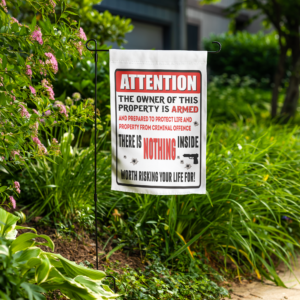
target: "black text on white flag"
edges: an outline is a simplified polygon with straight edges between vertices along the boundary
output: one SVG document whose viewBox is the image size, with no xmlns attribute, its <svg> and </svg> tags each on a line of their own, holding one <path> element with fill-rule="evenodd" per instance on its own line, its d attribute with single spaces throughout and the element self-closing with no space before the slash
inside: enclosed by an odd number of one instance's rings
<svg viewBox="0 0 300 300">
<path fill-rule="evenodd" d="M 206 54 L 204 58 L 202 53 L 199 58 L 199 52 L 192 52 L 196 60 L 193 64 L 181 60 L 185 58 L 182 54 L 191 52 L 134 51 L 122 51 L 114 50 L 110 52 L 111 84 L 112 164 L 112 189 L 114 190 L 153 194 L 180 194 L 205 193 L 206 102 Z M 180 62 L 170 67 L 172 60 Z M 143 52 L 148 56 L 143 59 Z"/>
</svg>

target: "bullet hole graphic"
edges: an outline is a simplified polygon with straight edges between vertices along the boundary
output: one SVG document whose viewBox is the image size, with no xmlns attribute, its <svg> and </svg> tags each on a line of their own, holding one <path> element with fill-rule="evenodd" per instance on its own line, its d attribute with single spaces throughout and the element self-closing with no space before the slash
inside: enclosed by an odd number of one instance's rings
<svg viewBox="0 0 300 300">
<path fill-rule="evenodd" d="M 189 169 L 192 167 L 191 164 L 186 164 L 185 168 L 188 170 Z"/>
<path fill-rule="evenodd" d="M 194 123 L 194 126 L 199 126 L 199 124 L 196 120 Z"/>
<path fill-rule="evenodd" d="M 128 156 L 124 155 L 124 159 L 128 158 L 126 157 Z"/>
<path fill-rule="evenodd" d="M 184 160 L 182 160 L 181 159 L 180 164 L 184 164 Z"/>
<path fill-rule="evenodd" d="M 180 156 L 177 156 L 177 159 L 180 159 Z"/>
<path fill-rule="evenodd" d="M 131 161 L 132 164 L 135 165 L 139 162 L 138 161 L 136 158 L 133 158 Z"/>
</svg>

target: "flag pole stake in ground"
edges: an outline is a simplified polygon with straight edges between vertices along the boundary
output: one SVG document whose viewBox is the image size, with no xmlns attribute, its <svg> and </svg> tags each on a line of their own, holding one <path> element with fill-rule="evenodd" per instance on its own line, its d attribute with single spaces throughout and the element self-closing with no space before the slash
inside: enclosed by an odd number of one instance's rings
<svg viewBox="0 0 300 300">
<path fill-rule="evenodd" d="M 96 187 L 97 181 L 97 128 L 97 65 L 98 57 L 97 52 L 107 52 L 110 50 L 106 49 L 97 49 L 97 42 L 95 39 L 91 39 L 86 42 L 86 47 L 89 51 L 94 52 L 95 70 L 95 101 L 94 105 L 95 111 L 95 121 L 94 126 L 95 124 L 94 141 L 95 152 L 94 157 L 94 193 L 95 215 L 95 231 L 96 253 L 96 265 L 97 271 L 99 267 L 98 250 L 98 240 L 97 213 L 97 185 Z M 222 47 L 220 42 L 215 41 L 211 42 L 219 45 L 219 49 L 215 51 L 208 51 L 208 53 L 210 53 L 215 54 L 220 52 Z M 88 44 L 93 41 L 95 44 L 95 49 L 89 48 Z"/>
</svg>

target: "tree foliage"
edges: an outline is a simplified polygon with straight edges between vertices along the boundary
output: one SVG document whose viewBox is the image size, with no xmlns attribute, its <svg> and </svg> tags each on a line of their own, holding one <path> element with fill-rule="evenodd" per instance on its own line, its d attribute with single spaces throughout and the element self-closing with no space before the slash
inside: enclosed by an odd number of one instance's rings
<svg viewBox="0 0 300 300">
<path fill-rule="evenodd" d="M 102 0 L 68 0 L 68 3 L 72 6 L 72 10 L 77 14 L 76 19 L 81 25 L 87 33 L 88 38 L 92 38 L 97 40 L 102 45 L 107 42 L 115 42 L 120 46 L 126 42 L 125 38 L 125 34 L 133 30 L 133 25 L 130 25 L 131 19 L 126 19 L 118 16 L 114 16 L 108 11 L 100 12 L 93 7 L 100 4 Z"/>
<path fill-rule="evenodd" d="M 274 76 L 274 86 L 272 98 L 272 117 L 275 117 L 277 113 L 277 107 L 279 88 L 285 73 L 287 55 L 290 51 L 292 63 L 291 70 L 291 75 L 286 93 L 284 104 L 281 111 L 281 114 L 286 120 L 295 115 L 297 108 L 299 96 L 300 74 L 300 1 L 298 0 L 240 0 L 228 8 L 228 11 L 232 17 L 236 16 L 241 10 L 249 9 L 257 12 L 256 16 L 263 16 L 263 24 L 268 27 L 272 26 L 277 32 L 279 37 L 280 57 L 278 63 L 277 70 Z M 200 3 L 205 4 L 219 2 L 216 0 L 205 0 Z"/>
</svg>

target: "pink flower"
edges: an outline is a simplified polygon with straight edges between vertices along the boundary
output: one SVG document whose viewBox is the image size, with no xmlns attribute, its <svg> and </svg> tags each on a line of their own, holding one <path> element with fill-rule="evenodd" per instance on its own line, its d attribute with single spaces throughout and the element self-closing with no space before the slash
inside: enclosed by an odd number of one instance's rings
<svg viewBox="0 0 300 300">
<path fill-rule="evenodd" d="M 39 115 L 38 111 L 35 109 L 33 109 L 33 112 L 38 115 Z"/>
<path fill-rule="evenodd" d="M 26 65 L 27 71 L 26 69 L 25 74 L 29 76 L 31 80 L 32 74 L 31 66 L 30 65 Z"/>
<path fill-rule="evenodd" d="M 12 197 L 14 196 L 9 196 L 9 198 L 14 209 L 16 208 L 16 202 L 14 198 Z"/>
<path fill-rule="evenodd" d="M 60 113 L 66 115 L 64 116 L 68 117 L 67 110 L 66 112 L 66 107 L 62 104 L 56 104 L 56 105 L 59 109 L 59 111 Z"/>
<path fill-rule="evenodd" d="M 20 152 L 15 150 L 13 150 L 11 151 L 11 155 L 14 159 L 16 155 L 20 156 Z"/>
<path fill-rule="evenodd" d="M 41 46 L 43 44 L 42 33 L 39 27 L 38 29 L 33 32 L 31 36 L 32 40 L 36 40 Z"/>
<path fill-rule="evenodd" d="M 27 110 L 24 106 L 20 104 L 19 106 L 21 107 L 21 112 L 20 113 L 22 117 L 24 117 L 29 118 L 30 116 L 30 115 Z"/>
<path fill-rule="evenodd" d="M 40 119 L 40 122 L 44 123 L 45 121 L 45 119 Z"/>
<path fill-rule="evenodd" d="M 54 97 L 55 95 L 51 85 L 50 85 L 46 79 L 43 79 L 42 82 L 41 81 L 43 88 L 44 86 L 47 92 L 48 92 L 49 98 L 51 100 L 55 100 Z"/>
<path fill-rule="evenodd" d="M 78 35 L 80 39 L 81 39 L 85 41 L 87 40 L 86 34 L 85 33 L 83 29 L 81 28 L 83 27 L 80 27 Z"/>
<path fill-rule="evenodd" d="M 52 53 L 48 52 L 50 53 L 45 53 L 45 55 L 50 59 L 46 60 L 46 64 L 49 64 L 51 69 L 53 70 L 54 74 L 56 74 L 58 70 L 58 65 L 57 61 L 55 57 Z"/>
<path fill-rule="evenodd" d="M 15 189 L 20 188 L 20 183 L 17 181 L 15 181 L 13 186 L 15 187 L 13 188 L 17 188 Z"/>
<path fill-rule="evenodd" d="M 11 18 L 11 22 L 13 23 L 17 23 L 19 25 L 21 24 L 19 22 L 16 18 L 12 17 Z"/>
<path fill-rule="evenodd" d="M 6 4 L 5 0 L 1 0 L 3 1 L 0 0 L 0 4 L 1 8 L 2 6 L 5 12 L 8 12 L 6 5 Z"/>
<path fill-rule="evenodd" d="M 37 138 L 39 137 L 33 137 L 32 139 L 34 143 L 38 144 L 36 145 L 41 145 L 41 143 L 39 139 Z"/>
<path fill-rule="evenodd" d="M 83 46 L 81 41 L 74 43 L 75 46 L 80 55 L 81 56 L 83 52 L 84 47 Z"/>
<path fill-rule="evenodd" d="M 38 153 L 41 155 L 49 153 L 47 151 L 47 150 L 43 144 L 39 144 L 38 147 Z"/>
<path fill-rule="evenodd" d="M 44 114 L 47 116 L 51 115 L 51 111 L 49 110 L 47 110 Z"/>
<path fill-rule="evenodd" d="M 16 193 L 17 192 L 20 194 L 21 193 L 20 186 L 19 182 L 15 181 L 14 184 L 14 188 L 16 189 Z"/>
<path fill-rule="evenodd" d="M 53 13 L 55 13 L 54 7 L 55 9 L 56 3 L 52 0 L 49 1 L 50 5 L 50 7 L 51 5 L 53 9 Z"/>
<path fill-rule="evenodd" d="M 29 86 L 29 90 L 30 88 L 31 93 L 35 95 L 36 94 L 36 90 L 31 86 Z"/>
<path fill-rule="evenodd" d="M 52 141 L 53 144 L 57 145 L 58 143 L 57 139 L 53 138 Z"/>
</svg>

